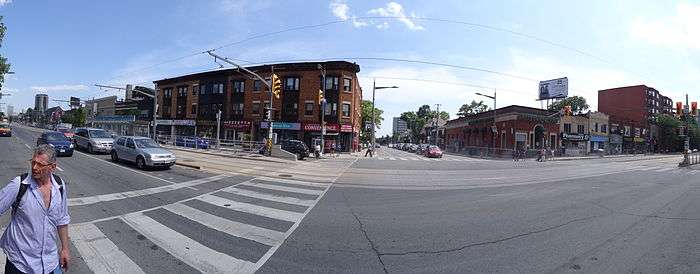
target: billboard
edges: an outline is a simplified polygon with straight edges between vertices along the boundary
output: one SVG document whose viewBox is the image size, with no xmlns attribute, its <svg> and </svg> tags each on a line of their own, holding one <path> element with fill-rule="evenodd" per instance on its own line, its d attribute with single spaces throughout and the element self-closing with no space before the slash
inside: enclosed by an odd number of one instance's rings
<svg viewBox="0 0 700 274">
<path fill-rule="evenodd" d="M 568 77 L 556 79 L 551 80 L 543 81 L 539 82 L 539 100 L 543 100 L 557 98 L 564 98 L 568 96 Z"/>
<path fill-rule="evenodd" d="M 76 97 L 70 97 L 69 104 L 70 102 L 70 107 L 80 107 L 80 98 Z"/>
</svg>

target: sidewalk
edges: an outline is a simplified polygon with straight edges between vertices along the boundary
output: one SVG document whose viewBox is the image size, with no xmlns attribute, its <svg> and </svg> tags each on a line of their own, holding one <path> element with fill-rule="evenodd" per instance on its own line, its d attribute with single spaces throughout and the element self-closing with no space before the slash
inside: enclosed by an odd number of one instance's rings
<svg viewBox="0 0 700 274">
<path fill-rule="evenodd" d="M 232 151 L 228 150 L 206 149 L 199 149 L 184 147 L 168 145 L 160 145 L 163 147 L 172 151 L 184 151 L 194 153 L 232 158 L 244 159 L 248 160 L 281 163 L 294 163 L 294 161 L 287 160 L 278 158 L 270 157 L 263 155 L 251 153 L 239 153 Z"/>
<path fill-rule="evenodd" d="M 606 155 L 602 157 L 596 155 L 594 156 L 565 156 L 549 158 L 548 157 L 547 161 L 562 161 L 585 160 L 597 159 L 614 158 L 631 158 L 636 157 L 641 158 L 652 159 L 662 157 L 673 156 L 677 154 L 620 154 L 618 155 Z M 479 159 L 500 160 L 505 160 L 512 161 L 511 157 L 480 157 L 473 155 L 443 151 L 444 154 L 448 155 L 464 157 Z M 536 159 L 534 158 L 527 158 L 524 160 L 532 159 Z"/>
</svg>

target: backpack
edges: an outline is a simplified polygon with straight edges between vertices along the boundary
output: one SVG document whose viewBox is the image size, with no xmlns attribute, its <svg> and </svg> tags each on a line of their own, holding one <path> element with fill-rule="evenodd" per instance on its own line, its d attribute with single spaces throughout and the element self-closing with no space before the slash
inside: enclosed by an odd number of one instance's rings
<svg viewBox="0 0 700 274">
<path fill-rule="evenodd" d="M 20 185 L 18 193 L 16 198 L 12 205 L 12 209 L 11 214 L 14 216 L 22 198 L 26 192 L 29 185 L 30 184 L 23 184 L 22 182 L 28 177 L 28 173 L 23 173 L 25 174 L 20 175 Z M 61 178 L 57 175 L 56 174 L 52 174 L 53 177 L 59 186 L 59 191 L 61 195 L 61 198 L 63 198 L 63 182 Z"/>
</svg>

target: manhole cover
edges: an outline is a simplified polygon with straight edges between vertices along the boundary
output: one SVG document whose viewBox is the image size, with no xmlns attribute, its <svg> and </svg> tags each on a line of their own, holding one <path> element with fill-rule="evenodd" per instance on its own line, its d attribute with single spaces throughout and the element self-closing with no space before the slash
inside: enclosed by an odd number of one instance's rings
<svg viewBox="0 0 700 274">
<path fill-rule="evenodd" d="M 287 174 L 280 174 L 277 176 L 282 177 L 293 177 L 293 175 Z"/>
</svg>

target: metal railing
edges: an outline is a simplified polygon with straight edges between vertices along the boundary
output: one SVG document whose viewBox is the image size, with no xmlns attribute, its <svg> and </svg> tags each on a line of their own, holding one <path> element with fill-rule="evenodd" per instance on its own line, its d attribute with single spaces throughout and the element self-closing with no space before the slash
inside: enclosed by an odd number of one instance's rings
<svg viewBox="0 0 700 274">
<path fill-rule="evenodd" d="M 213 138 L 164 134 L 156 134 L 156 141 L 161 144 L 174 146 L 191 148 L 195 149 L 216 150 L 235 153 L 257 153 L 260 148 L 264 146 L 264 142 L 258 141 L 247 141 L 223 139 L 218 140 Z"/>
<path fill-rule="evenodd" d="M 687 154 L 687 158 L 684 158 L 683 162 L 682 162 L 678 165 L 683 166 L 688 166 L 693 165 L 700 164 L 700 152 L 690 152 Z"/>
</svg>

